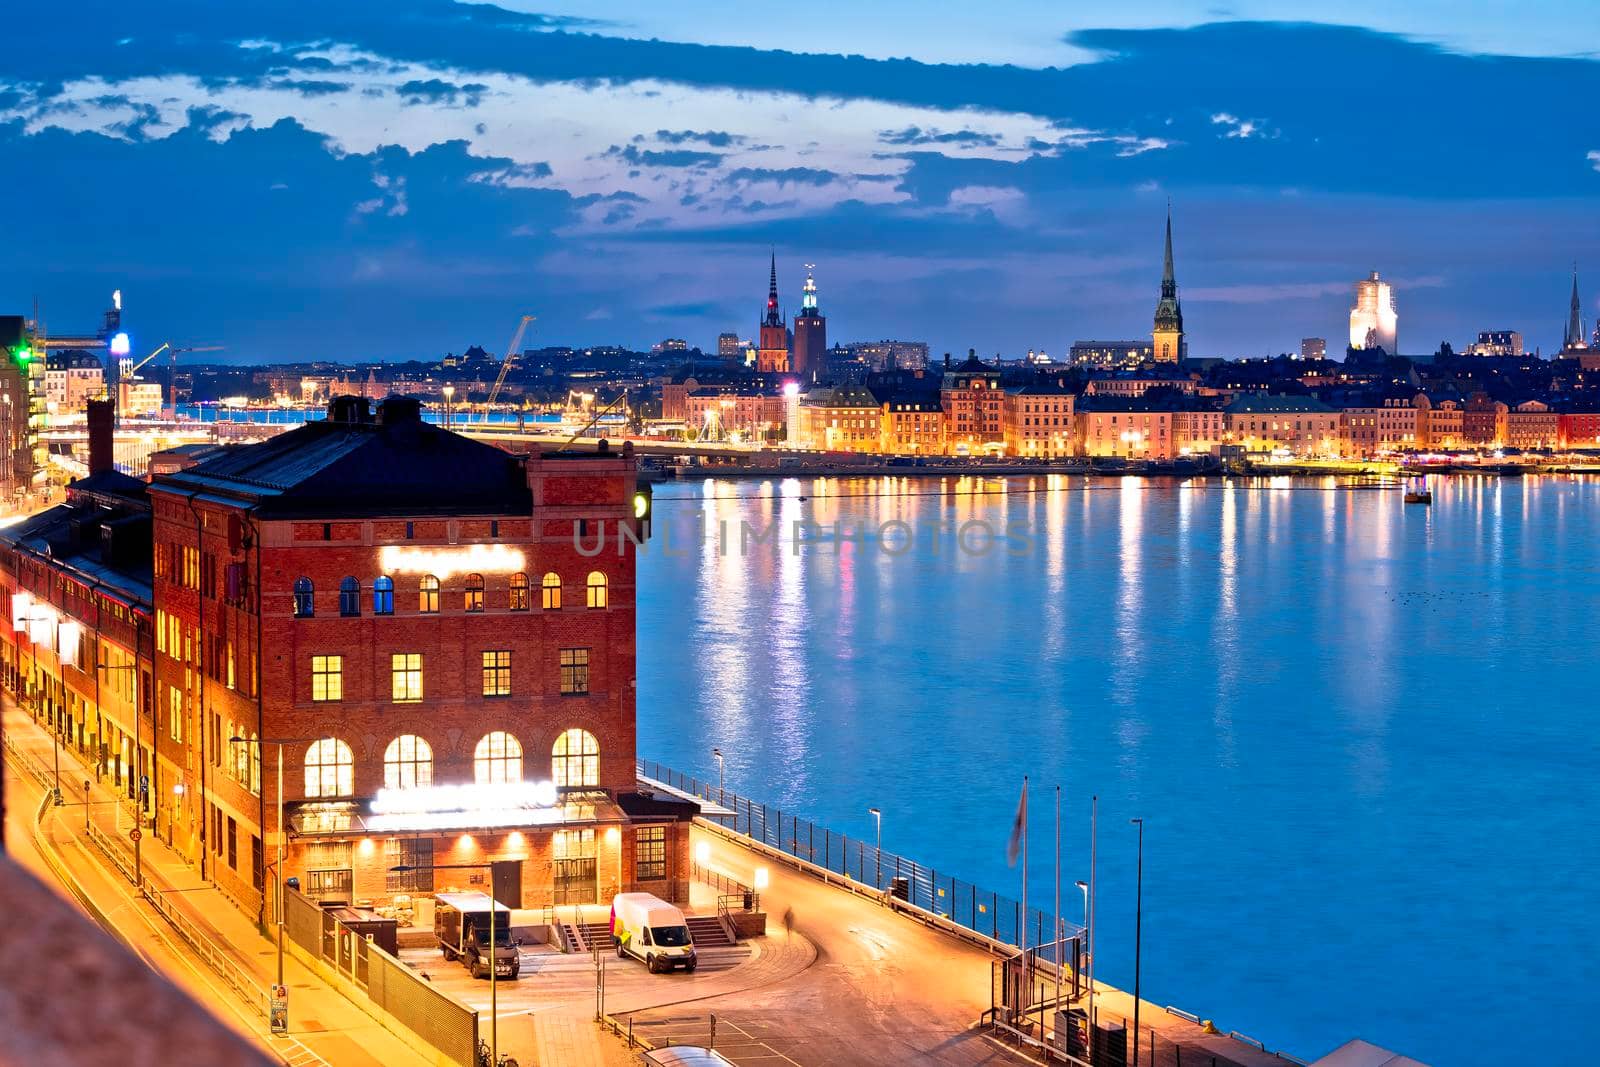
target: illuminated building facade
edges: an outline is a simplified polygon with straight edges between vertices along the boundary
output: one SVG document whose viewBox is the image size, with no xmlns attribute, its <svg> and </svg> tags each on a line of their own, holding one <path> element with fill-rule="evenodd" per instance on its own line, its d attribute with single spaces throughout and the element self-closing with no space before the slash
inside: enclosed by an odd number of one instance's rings
<svg viewBox="0 0 1600 1067">
<path fill-rule="evenodd" d="M 814 387 L 799 399 L 800 439 L 803 447 L 827 451 L 859 453 L 878 453 L 881 448 L 881 419 L 880 402 L 867 387 L 856 385 Z"/>
<path fill-rule="evenodd" d="M 1333 458 L 1341 454 L 1343 445 L 1341 412 L 1311 397 L 1278 395 L 1246 394 L 1236 399 L 1225 408 L 1225 442 L 1243 446 L 1247 452 L 1286 452 L 1297 457 Z"/>
<path fill-rule="evenodd" d="M 807 274 L 803 289 L 802 309 L 794 321 L 794 346 L 790 369 L 804 381 L 827 376 L 826 318 L 820 312 L 812 264 L 806 264 Z"/>
<path fill-rule="evenodd" d="M 1344 427 L 1349 451 L 1355 456 L 1370 456 L 1379 452 L 1415 450 L 1423 445 L 1426 428 L 1426 413 L 1431 405 L 1425 394 L 1395 390 L 1390 392 L 1361 398 L 1344 406 Z"/>
<path fill-rule="evenodd" d="M 1071 391 L 1058 382 L 1045 381 L 1029 385 L 1003 389 L 1002 394 L 1002 427 L 1006 453 L 1017 457 L 1051 459 L 1065 458 L 1076 453 L 1076 437 L 1074 415 L 1075 398 Z"/>
<path fill-rule="evenodd" d="M 1389 355 L 1397 355 L 1397 313 L 1394 294 L 1390 283 L 1382 281 L 1378 272 L 1373 270 L 1367 279 L 1356 282 L 1355 303 L 1350 313 L 1349 347 L 1360 350 L 1381 348 Z"/>
<path fill-rule="evenodd" d="M 1072 345 L 1069 352 L 1069 361 L 1073 366 L 1088 367 L 1135 367 L 1154 360 L 1154 349 L 1151 342 L 1131 340 L 1113 341 L 1079 340 Z"/>
<path fill-rule="evenodd" d="M 32 487 L 35 474 L 39 469 L 39 421 L 33 410 L 35 371 L 42 360 L 34 350 L 32 336 L 22 316 L 0 316 L 0 492 L 6 502 L 15 502 Z"/>
<path fill-rule="evenodd" d="M 1523 337 L 1520 332 L 1508 330 L 1480 331 L 1474 343 L 1468 346 L 1466 354 L 1477 356 L 1508 356 L 1517 357 L 1523 354 Z"/>
<path fill-rule="evenodd" d="M 1538 400 L 1528 400 L 1509 407 L 1505 414 L 1505 446 L 1525 450 L 1539 450 L 1556 448 L 1560 441 L 1560 416 L 1550 405 Z"/>
<path fill-rule="evenodd" d="M 513 455 L 424 423 L 417 400 L 391 396 L 372 415 L 361 397 L 332 401 L 328 418 L 255 445 L 224 451 L 151 483 L 155 684 L 151 697 L 164 804 L 156 828 L 243 908 L 260 911 L 277 840 L 277 762 L 281 752 L 287 853 L 283 872 L 316 900 L 382 900 L 456 886 L 487 886 L 488 873 L 430 871 L 435 864 L 488 864 L 496 898 L 512 907 L 600 900 L 635 887 L 683 901 L 688 885 L 687 806 L 639 793 L 635 771 L 634 463 L 631 451 Z"/>
<path fill-rule="evenodd" d="M 757 370 L 762 373 L 786 373 L 790 368 L 788 331 L 779 305 L 774 252 L 772 260 L 768 296 L 763 317 L 758 326 Z"/>
<path fill-rule="evenodd" d="M 1171 213 L 1169 207 L 1166 226 L 1163 274 L 1158 302 L 1154 317 L 1152 337 L 1152 357 L 1156 362 L 1167 363 L 1177 362 L 1187 357 L 1182 316 L 1174 270 Z"/>
<path fill-rule="evenodd" d="M 1319 337 L 1310 337 L 1301 339 L 1300 348 L 1301 359 L 1316 360 L 1326 359 L 1326 339 Z"/>
<path fill-rule="evenodd" d="M 944 426 L 947 452 L 975 454 L 989 445 L 1003 446 L 1003 394 L 1000 388 L 999 371 L 978 359 L 971 349 L 968 358 L 952 369 L 947 361 L 941 384 L 941 402 L 944 414 Z"/>
<path fill-rule="evenodd" d="M 1465 442 L 1465 415 L 1463 403 L 1455 399 L 1441 399 L 1431 404 L 1424 414 L 1424 429 L 1423 444 L 1429 448 L 1450 450 L 1461 449 Z"/>
<path fill-rule="evenodd" d="M 1463 407 L 1462 428 L 1462 440 L 1465 445 L 1498 448 L 1503 446 L 1507 433 L 1506 418 L 1509 409 L 1506 404 L 1491 399 L 1487 394 L 1479 392 L 1469 396 Z"/>
</svg>

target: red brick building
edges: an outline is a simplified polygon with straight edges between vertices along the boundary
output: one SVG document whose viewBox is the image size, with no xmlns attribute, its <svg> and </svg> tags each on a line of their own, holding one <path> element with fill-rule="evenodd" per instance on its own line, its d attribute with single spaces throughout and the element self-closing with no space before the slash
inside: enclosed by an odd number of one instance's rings
<svg viewBox="0 0 1600 1067">
<path fill-rule="evenodd" d="M 516 456 L 423 423 L 416 400 L 391 396 L 370 416 L 364 399 L 335 399 L 328 418 L 254 446 L 232 449 L 152 483 L 156 652 L 154 707 L 161 779 L 176 786 L 161 828 L 245 907 L 260 907 L 265 867 L 275 862 L 278 757 L 281 751 L 287 850 L 283 871 L 314 899 L 375 902 L 486 882 L 487 871 L 431 869 L 459 864 L 492 865 L 496 898 L 513 907 L 597 900 L 633 888 L 684 901 L 689 878 L 687 805 L 638 793 L 635 766 L 634 462 L 630 451 Z"/>
</svg>

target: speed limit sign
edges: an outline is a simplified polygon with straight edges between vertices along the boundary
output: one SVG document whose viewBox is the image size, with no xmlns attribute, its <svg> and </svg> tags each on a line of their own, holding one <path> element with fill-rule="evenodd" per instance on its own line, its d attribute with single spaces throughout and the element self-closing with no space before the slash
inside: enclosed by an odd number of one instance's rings
<svg viewBox="0 0 1600 1067">
<path fill-rule="evenodd" d="M 129 836 L 132 841 L 136 842 L 140 841 L 142 834 L 141 828 L 135 827 L 129 831 Z"/>
</svg>

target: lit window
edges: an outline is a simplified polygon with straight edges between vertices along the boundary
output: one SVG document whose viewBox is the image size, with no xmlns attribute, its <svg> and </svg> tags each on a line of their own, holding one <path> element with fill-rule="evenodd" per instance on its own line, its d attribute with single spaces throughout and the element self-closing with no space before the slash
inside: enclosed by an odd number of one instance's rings
<svg viewBox="0 0 1600 1067">
<path fill-rule="evenodd" d="M 314 589 L 312 581 L 307 577 L 302 576 L 296 579 L 294 586 L 293 615 L 298 618 L 314 617 Z"/>
<path fill-rule="evenodd" d="M 334 655 L 312 655 L 311 684 L 312 701 L 320 702 L 342 700 L 342 656 Z"/>
<path fill-rule="evenodd" d="M 511 652 L 507 650 L 488 650 L 482 652 L 482 695 L 487 696 L 508 696 L 511 692 Z"/>
<path fill-rule="evenodd" d="M 384 758 L 384 783 L 386 788 L 397 789 L 424 788 L 432 785 L 432 759 L 431 748 L 425 740 L 415 735 L 406 734 L 395 738 L 386 748 Z"/>
<path fill-rule="evenodd" d="M 339 595 L 339 612 L 342 617 L 354 617 L 360 615 L 360 593 L 359 582 L 353 576 L 347 576 L 341 580 Z"/>
<path fill-rule="evenodd" d="M 337 739 L 327 738 L 313 743 L 308 750 L 305 762 L 305 797 L 310 798 L 348 796 L 353 794 L 353 756 L 349 745 Z"/>
<path fill-rule="evenodd" d="M 512 575 L 510 579 L 508 608 L 513 611 L 524 611 L 528 609 L 529 601 L 528 575 L 519 572 Z"/>
<path fill-rule="evenodd" d="M 666 878 L 666 828 L 662 826 L 639 827 L 636 832 L 636 881 L 660 880 Z"/>
<path fill-rule="evenodd" d="M 374 580 L 373 589 L 373 614 L 378 615 L 392 615 L 394 611 L 394 584 L 392 578 L 385 576 L 381 576 Z"/>
<path fill-rule="evenodd" d="M 440 594 L 440 583 L 438 578 L 432 575 L 426 575 L 421 578 L 419 585 L 419 612 L 424 613 L 435 613 L 439 612 Z"/>
<path fill-rule="evenodd" d="M 482 612 L 484 608 L 484 580 L 481 574 L 474 573 L 467 576 L 466 581 L 464 601 L 464 607 L 467 612 Z"/>
<path fill-rule="evenodd" d="M 589 690 L 589 648 L 571 648 L 559 650 L 560 680 L 560 693 L 570 695 L 588 694 Z"/>
<path fill-rule="evenodd" d="M 542 609 L 547 610 L 559 609 L 561 605 L 561 594 L 562 590 L 561 581 L 557 574 L 551 572 L 544 575 L 542 581 Z"/>
<path fill-rule="evenodd" d="M 492 732 L 480 739 L 475 748 L 474 759 L 475 782 L 479 784 L 492 784 L 522 781 L 522 749 L 519 741 L 509 733 L 497 731 Z"/>
<path fill-rule="evenodd" d="M 552 775 L 554 783 L 558 788 L 592 787 L 598 785 L 598 744 L 593 735 L 581 729 L 573 728 L 565 731 L 558 737 L 552 751 Z"/>
<path fill-rule="evenodd" d="M 423 690 L 422 655 L 418 653 L 396 653 L 391 655 L 392 687 L 392 699 L 396 702 L 414 702 L 422 700 Z"/>
<path fill-rule="evenodd" d="M 601 571 L 589 572 L 587 580 L 587 607 L 591 609 L 602 609 L 606 607 L 608 598 L 607 578 Z"/>
</svg>

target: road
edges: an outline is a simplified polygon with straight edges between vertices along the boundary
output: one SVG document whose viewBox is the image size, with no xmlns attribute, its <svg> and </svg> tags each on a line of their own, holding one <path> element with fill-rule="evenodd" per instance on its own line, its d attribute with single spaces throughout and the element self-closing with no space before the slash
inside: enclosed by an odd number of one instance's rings
<svg viewBox="0 0 1600 1067">
<path fill-rule="evenodd" d="M 960 1065 L 1028 1063 L 974 1027 L 981 1013 L 990 1006 L 991 955 L 876 904 L 759 858 L 753 852 L 697 827 L 690 848 L 710 847 L 708 866 L 752 885 L 756 866 L 768 867 L 770 882 L 761 899 L 770 919 L 766 943 L 780 948 L 787 939 L 779 917 L 792 908 L 796 941 L 814 946 L 815 960 L 798 972 L 757 988 L 678 1004 L 634 1007 L 613 996 L 612 1014 L 632 1016 L 636 1033 L 657 1040 L 668 1037 L 675 1044 L 709 1038 L 709 1015 L 717 1016 L 719 1049 L 740 1065 L 903 1064 L 921 1061 Z"/>
</svg>

